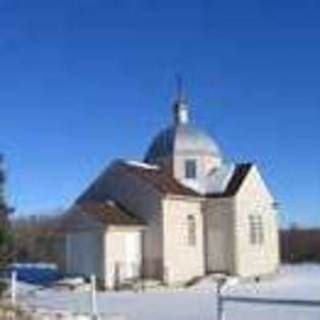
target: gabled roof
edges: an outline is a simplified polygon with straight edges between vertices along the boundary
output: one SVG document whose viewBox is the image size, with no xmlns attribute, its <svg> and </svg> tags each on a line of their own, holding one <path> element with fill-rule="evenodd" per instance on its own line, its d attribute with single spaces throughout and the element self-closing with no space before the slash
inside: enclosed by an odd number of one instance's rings
<svg viewBox="0 0 320 320">
<path fill-rule="evenodd" d="M 136 216 L 129 212 L 123 207 L 119 204 L 112 201 L 108 201 L 104 203 L 86 203 L 81 205 L 80 210 L 84 213 L 96 219 L 100 222 L 104 224 L 111 225 L 144 225 L 145 223 L 142 218 Z"/>
<path fill-rule="evenodd" d="M 157 167 L 153 166 L 149 168 L 145 166 L 133 165 L 128 163 L 122 162 L 121 165 L 129 174 L 132 174 L 144 180 L 149 183 L 162 194 L 182 195 L 183 196 L 200 197 L 199 193 L 185 186 L 180 183 L 165 170 L 161 169 Z"/>
<path fill-rule="evenodd" d="M 252 163 L 237 164 L 234 169 L 233 173 L 224 191 L 217 193 L 210 193 L 203 195 L 200 194 L 196 191 L 179 183 L 177 180 L 164 170 L 157 168 L 148 168 L 141 166 L 136 166 L 123 163 L 123 167 L 126 171 L 139 177 L 143 179 L 147 182 L 153 185 L 159 191 L 164 194 L 169 194 L 189 196 L 197 197 L 201 196 L 206 197 L 230 197 L 235 196 L 253 165 Z"/>
<path fill-rule="evenodd" d="M 190 187 L 185 186 L 177 180 L 168 172 L 157 166 L 153 166 L 143 163 L 133 162 L 117 161 L 115 165 L 129 175 L 132 175 L 152 186 L 163 195 L 172 195 L 202 198 L 224 198 L 235 196 L 253 165 L 248 163 L 235 165 L 234 169 L 223 191 L 212 193 L 200 193 Z M 76 200 L 76 205 L 81 207 L 86 206 L 88 213 L 93 215 L 107 223 L 117 222 L 119 218 L 119 222 L 126 221 L 134 223 L 134 221 L 127 217 L 128 212 L 118 203 L 113 207 L 111 207 L 107 204 L 108 196 L 104 191 L 104 175 L 102 175 L 98 183 L 94 183 Z"/>
<path fill-rule="evenodd" d="M 231 197 L 236 195 L 241 186 L 253 165 L 254 164 L 248 163 L 244 163 L 246 164 L 237 164 L 234 171 L 232 176 L 229 181 L 224 191 L 220 193 L 216 193 L 208 194 L 205 196 L 210 197 Z"/>
<path fill-rule="evenodd" d="M 65 217 L 63 224 L 66 229 L 72 228 L 74 224 L 74 218 L 80 213 L 84 214 L 98 222 L 102 223 L 103 225 L 128 226 L 141 226 L 146 225 L 142 218 L 134 215 L 119 204 L 112 201 L 107 201 L 102 203 L 96 202 L 85 202 L 80 204 L 76 204 L 71 213 Z"/>
<path fill-rule="evenodd" d="M 235 169 L 224 191 L 219 193 L 214 193 L 202 195 L 184 186 L 163 170 L 157 168 L 145 167 L 136 165 L 132 165 L 121 162 L 121 166 L 129 173 L 139 177 L 152 185 L 163 194 L 170 194 L 196 197 L 215 198 L 228 198 L 236 195 L 253 165 L 249 163 L 236 165 Z M 113 201 L 106 200 L 104 201 L 91 201 L 87 199 L 81 201 L 77 201 L 73 209 L 73 213 L 81 212 L 101 223 L 105 225 L 128 226 L 141 226 L 145 225 L 145 221 L 141 218 L 133 214 L 127 210 L 120 204 Z M 74 225 L 74 219 L 75 215 L 71 214 L 66 216 L 63 223 L 63 229 L 72 229 Z"/>
</svg>

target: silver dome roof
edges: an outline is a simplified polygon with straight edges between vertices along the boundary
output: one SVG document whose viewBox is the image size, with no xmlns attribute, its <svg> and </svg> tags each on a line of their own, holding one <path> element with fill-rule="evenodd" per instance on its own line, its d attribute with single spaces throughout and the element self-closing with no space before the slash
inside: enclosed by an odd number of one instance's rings
<svg viewBox="0 0 320 320">
<path fill-rule="evenodd" d="M 186 152 L 196 153 L 200 154 L 207 153 L 218 157 L 222 157 L 219 147 L 213 139 L 203 131 L 195 127 L 189 123 L 180 124 L 176 124 L 162 131 L 156 136 L 148 150 L 145 157 L 145 162 L 150 163 L 154 163 L 160 158 L 172 155 L 175 153 Z"/>
</svg>

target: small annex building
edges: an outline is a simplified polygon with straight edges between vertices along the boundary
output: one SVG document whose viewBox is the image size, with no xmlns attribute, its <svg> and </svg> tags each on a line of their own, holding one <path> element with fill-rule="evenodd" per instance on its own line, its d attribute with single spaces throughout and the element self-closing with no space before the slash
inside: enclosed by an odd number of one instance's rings
<svg viewBox="0 0 320 320">
<path fill-rule="evenodd" d="M 191 123 L 189 116 L 189 107 L 185 100 L 178 98 L 173 107 L 174 120 L 172 125 L 159 133 L 153 140 L 142 162 L 115 159 L 77 199 L 66 215 L 65 263 L 68 273 L 89 275 L 94 273 L 107 288 L 114 288 L 117 284 L 142 277 L 152 279 L 157 279 L 169 284 L 183 283 L 212 272 L 221 272 L 242 277 L 255 277 L 274 273 L 279 265 L 278 220 L 274 197 L 265 182 L 256 164 L 250 163 L 234 163 L 226 159 L 214 139 Z"/>
</svg>

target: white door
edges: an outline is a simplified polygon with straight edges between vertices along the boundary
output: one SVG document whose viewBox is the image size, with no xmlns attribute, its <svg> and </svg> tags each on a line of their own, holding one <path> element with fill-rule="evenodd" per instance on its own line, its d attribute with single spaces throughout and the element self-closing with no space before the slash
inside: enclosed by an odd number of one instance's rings
<svg viewBox="0 0 320 320">
<path fill-rule="evenodd" d="M 139 276 L 140 271 L 141 257 L 141 233 L 137 231 L 138 232 L 131 232 L 126 234 L 125 237 L 126 264 L 125 269 L 125 278 L 133 278 Z"/>
</svg>

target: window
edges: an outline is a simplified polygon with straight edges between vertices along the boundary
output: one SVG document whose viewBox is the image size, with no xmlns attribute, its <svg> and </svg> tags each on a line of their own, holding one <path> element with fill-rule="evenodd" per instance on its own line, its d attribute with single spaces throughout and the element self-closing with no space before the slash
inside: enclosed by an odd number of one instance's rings
<svg viewBox="0 0 320 320">
<path fill-rule="evenodd" d="M 188 215 L 187 220 L 188 227 L 187 225 L 188 231 L 188 245 L 191 246 L 195 246 L 196 244 L 196 224 L 195 217 L 192 215 Z"/>
<path fill-rule="evenodd" d="M 253 245 L 259 245 L 263 244 L 264 240 L 263 224 L 262 217 L 261 215 L 249 215 L 249 230 L 250 236 L 249 234 L 250 239 L 250 243 Z"/>
<path fill-rule="evenodd" d="M 192 159 L 189 159 L 185 161 L 185 178 L 190 179 L 195 179 L 197 175 L 197 173 L 196 160 Z"/>
</svg>

